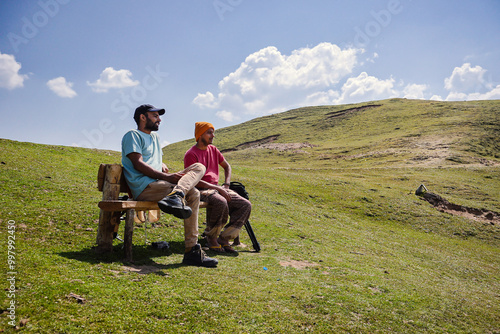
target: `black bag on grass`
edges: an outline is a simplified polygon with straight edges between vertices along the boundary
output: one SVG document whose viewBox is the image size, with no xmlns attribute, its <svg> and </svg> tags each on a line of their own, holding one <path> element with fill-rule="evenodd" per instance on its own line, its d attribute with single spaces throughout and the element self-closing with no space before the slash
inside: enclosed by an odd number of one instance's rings
<svg viewBox="0 0 500 334">
<path fill-rule="evenodd" d="M 249 200 L 249 195 L 245 187 L 242 183 L 234 181 L 235 182 L 230 182 L 230 186 L 229 188 L 237 193 L 242 197 L 248 200 Z M 252 227 L 249 221 L 247 221 L 244 226 L 251 240 L 252 244 L 253 247 L 256 252 L 259 252 L 261 248 L 259 243 L 257 240 Z"/>
<path fill-rule="evenodd" d="M 242 183 L 233 181 L 234 182 L 230 182 L 230 186 L 229 188 L 237 193 L 244 198 L 248 200 L 249 199 L 249 195 L 245 187 Z"/>
</svg>

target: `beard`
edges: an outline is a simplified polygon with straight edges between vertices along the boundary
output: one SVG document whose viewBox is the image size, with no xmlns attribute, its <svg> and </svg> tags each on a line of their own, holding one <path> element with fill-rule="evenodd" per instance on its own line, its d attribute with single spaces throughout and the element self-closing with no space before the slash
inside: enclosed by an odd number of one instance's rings
<svg viewBox="0 0 500 334">
<path fill-rule="evenodd" d="M 147 119 L 147 123 L 146 121 L 145 129 L 152 131 L 158 131 L 159 127 L 159 124 L 155 123 L 148 118 Z"/>
<path fill-rule="evenodd" d="M 205 146 L 209 146 L 207 145 L 212 144 L 213 140 L 212 139 L 208 139 L 208 140 L 202 137 L 201 140 L 201 141 Z"/>
</svg>

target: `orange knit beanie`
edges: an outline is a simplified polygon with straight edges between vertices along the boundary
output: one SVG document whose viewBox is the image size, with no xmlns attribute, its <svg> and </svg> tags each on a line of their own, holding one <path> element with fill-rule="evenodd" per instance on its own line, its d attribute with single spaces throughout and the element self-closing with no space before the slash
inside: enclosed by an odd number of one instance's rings
<svg viewBox="0 0 500 334">
<path fill-rule="evenodd" d="M 196 141 L 210 128 L 215 129 L 213 125 L 211 123 L 207 122 L 196 122 L 195 125 L 195 137 Z"/>
</svg>

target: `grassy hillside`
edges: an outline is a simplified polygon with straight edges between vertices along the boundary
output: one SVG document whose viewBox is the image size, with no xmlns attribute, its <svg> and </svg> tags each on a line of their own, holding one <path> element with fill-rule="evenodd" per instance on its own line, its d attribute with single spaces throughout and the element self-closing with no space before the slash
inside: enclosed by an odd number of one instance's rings
<svg viewBox="0 0 500 334">
<path fill-rule="evenodd" d="M 164 214 L 158 223 L 147 228 L 148 241 L 166 240 L 172 245 L 168 251 L 156 250 L 144 244 L 144 226 L 137 226 L 134 236 L 134 263 L 123 263 L 122 243 L 116 240 L 114 253 L 100 256 L 93 252 L 99 211 L 96 204 L 102 195 L 95 189 L 98 164 L 120 162 L 119 152 L 39 145 L 0 139 L 0 211 L 2 271 L 8 273 L 9 226 L 15 225 L 15 278 L 16 324 L 21 332 L 44 333 L 164 332 L 169 333 L 302 333 L 306 331 L 321 333 L 500 333 L 500 223 L 497 218 L 454 215 L 440 211 L 414 194 L 420 183 L 455 204 L 500 213 L 500 150 L 498 145 L 500 101 L 442 102 L 395 99 L 340 106 L 308 107 L 252 120 L 237 126 L 217 130 L 215 142 L 233 166 L 233 178 L 246 184 L 253 203 L 252 224 L 263 251 L 255 254 L 250 247 L 241 247 L 239 256 L 217 256 L 221 264 L 215 269 L 182 266 L 183 222 Z M 166 162 L 174 171 L 182 167 L 182 155 L 194 142 L 187 141 L 166 146 Z M 9 323 L 9 284 L 5 283 L 7 294 L 1 299 L 2 327 L 8 333 L 16 331 Z M 251 244 L 243 230 L 242 242 Z"/>
<path fill-rule="evenodd" d="M 492 161 L 498 163 L 500 156 L 500 146 L 499 142 L 500 122 L 499 101 L 447 102 L 398 99 L 393 99 L 349 105 L 311 107 L 297 109 L 252 120 L 237 126 L 216 130 L 216 144 L 222 150 L 234 150 L 228 156 L 242 164 L 254 166 L 255 162 L 268 166 L 328 168 L 337 167 L 411 167 L 471 165 L 487 165 Z M 188 140 L 167 146 L 165 152 L 175 160 L 182 160 L 183 153 L 192 145 L 194 140 Z M 285 144 L 308 143 L 311 147 L 287 148 Z M 271 143 L 284 145 L 266 149 Z M 258 146 L 260 141 L 262 149 L 252 149 Z"/>
</svg>

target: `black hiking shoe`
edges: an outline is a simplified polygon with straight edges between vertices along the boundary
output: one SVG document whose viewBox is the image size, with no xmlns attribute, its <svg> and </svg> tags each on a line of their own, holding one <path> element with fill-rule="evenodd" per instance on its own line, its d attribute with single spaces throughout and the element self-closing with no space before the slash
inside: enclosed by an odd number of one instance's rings
<svg viewBox="0 0 500 334">
<path fill-rule="evenodd" d="M 173 191 L 164 198 L 158 202 L 158 205 L 161 210 L 166 213 L 171 214 L 180 219 L 185 219 L 189 218 L 192 214 L 192 209 L 188 206 L 185 205 L 184 200 L 184 195 L 182 191 Z"/>
<path fill-rule="evenodd" d="M 202 249 L 200 244 L 196 244 L 189 252 L 185 253 L 182 263 L 188 265 L 206 267 L 216 267 L 219 260 L 208 257 Z"/>
</svg>

